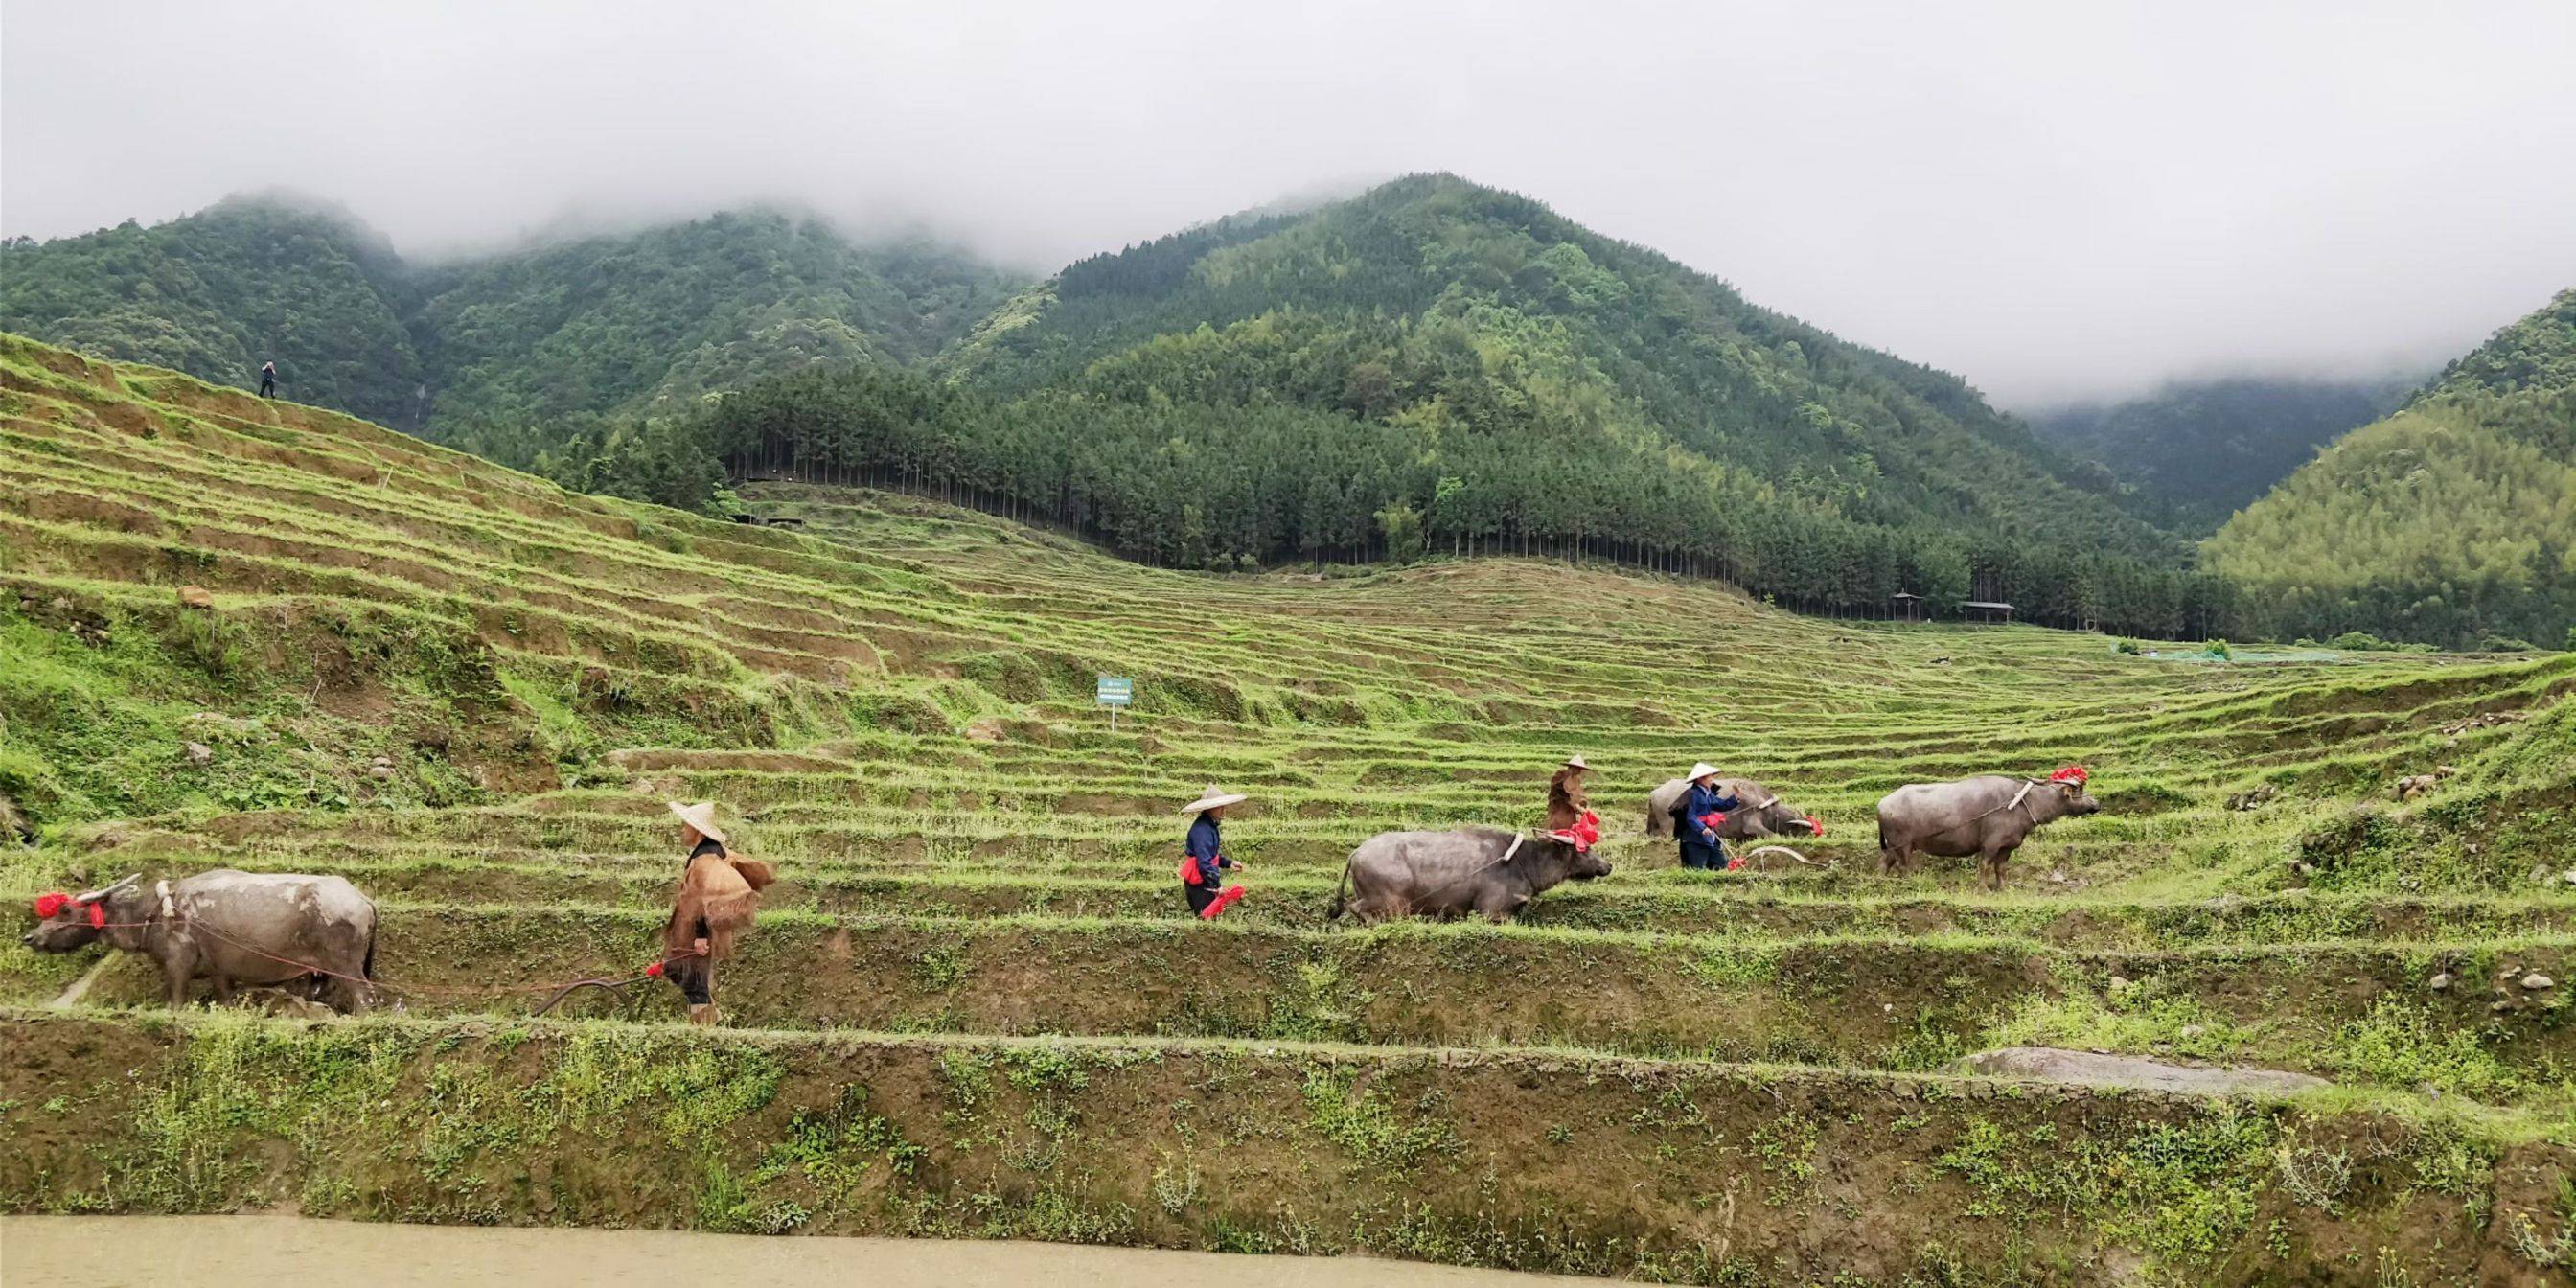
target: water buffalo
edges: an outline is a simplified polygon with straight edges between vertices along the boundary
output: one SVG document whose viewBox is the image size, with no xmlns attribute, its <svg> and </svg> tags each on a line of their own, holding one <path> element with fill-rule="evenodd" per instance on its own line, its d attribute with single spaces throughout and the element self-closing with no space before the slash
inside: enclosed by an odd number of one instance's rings
<svg viewBox="0 0 2576 1288">
<path fill-rule="evenodd" d="M 1987 891 L 2001 888 L 2005 863 L 2037 827 L 2066 817 L 2094 814 L 2100 807 L 2079 781 L 2043 781 L 2003 775 L 1985 775 L 1947 783 L 1904 785 L 1878 802 L 1881 874 L 1910 870 L 1912 857 L 1918 853 L 1947 857 L 1978 855 L 1980 884 Z"/>
<path fill-rule="evenodd" d="M 363 1012 L 372 978 L 377 917 L 373 903 L 340 877 L 247 873 L 226 868 L 143 887 L 132 876 L 112 886 L 71 897 L 50 895 L 39 901 L 40 922 L 21 942 L 39 952 L 69 952 L 100 940 L 117 949 L 149 955 L 160 964 L 172 1006 L 183 1005 L 192 979 L 211 979 L 217 999 L 229 1002 L 234 984 L 263 986 L 316 980 L 316 995 L 341 1013 Z"/>
<path fill-rule="evenodd" d="M 1718 829 L 1721 840 L 1740 841 L 1772 836 L 1819 836 L 1822 830 L 1812 817 L 1789 806 L 1760 782 L 1739 778 L 1720 778 L 1716 784 L 1721 792 L 1742 802 L 1738 809 L 1728 812 L 1725 823 Z M 1670 838 L 1674 832 L 1671 811 L 1688 786 L 1688 779 L 1675 778 L 1666 782 L 1651 792 L 1645 811 L 1646 835 L 1655 838 Z"/>
<path fill-rule="evenodd" d="M 1365 923 L 1422 914 L 1448 920 L 1473 912 L 1497 923 L 1510 920 L 1538 895 L 1568 879 L 1589 880 L 1610 874 L 1611 865 L 1588 850 L 1541 835 L 1524 836 L 1498 827 L 1472 827 L 1448 831 L 1411 831 L 1382 833 L 1361 844 L 1352 854 L 1336 897 L 1335 916 L 1346 909 Z"/>
</svg>

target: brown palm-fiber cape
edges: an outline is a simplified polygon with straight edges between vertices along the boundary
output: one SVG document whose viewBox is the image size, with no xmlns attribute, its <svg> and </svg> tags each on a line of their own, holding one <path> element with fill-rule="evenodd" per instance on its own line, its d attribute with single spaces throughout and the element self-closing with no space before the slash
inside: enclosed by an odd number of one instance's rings
<svg viewBox="0 0 2576 1288">
<path fill-rule="evenodd" d="M 694 940 L 702 937 L 708 940 L 707 964 L 730 957 L 736 937 L 750 928 L 758 905 L 760 891 L 774 882 L 774 868 L 769 863 L 727 852 L 702 854 L 689 861 L 675 898 L 673 912 L 664 932 L 666 956 L 683 959 L 694 956 Z"/>
<path fill-rule="evenodd" d="M 1569 767 L 1558 770 L 1549 782 L 1546 829 L 1552 831 L 1568 830 L 1576 826 L 1582 814 L 1588 807 L 1588 798 L 1580 780 L 1583 771 Z"/>
</svg>

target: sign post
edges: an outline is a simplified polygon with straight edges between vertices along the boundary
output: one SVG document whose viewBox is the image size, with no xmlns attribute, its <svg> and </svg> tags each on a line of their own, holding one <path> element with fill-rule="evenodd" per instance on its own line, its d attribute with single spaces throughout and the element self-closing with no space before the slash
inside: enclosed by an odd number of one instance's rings
<svg viewBox="0 0 2576 1288">
<path fill-rule="evenodd" d="M 1133 680 L 1127 677 L 1115 677 L 1103 675 L 1098 677 L 1095 704 L 1109 708 L 1111 731 L 1115 730 L 1118 710 L 1132 704 Z"/>
</svg>

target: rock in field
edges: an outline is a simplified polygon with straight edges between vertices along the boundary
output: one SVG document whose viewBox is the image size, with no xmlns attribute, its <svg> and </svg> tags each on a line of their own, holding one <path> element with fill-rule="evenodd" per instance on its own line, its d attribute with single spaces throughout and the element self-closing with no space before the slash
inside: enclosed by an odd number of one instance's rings
<svg viewBox="0 0 2576 1288">
<path fill-rule="evenodd" d="M 178 592 L 179 602 L 185 607 L 198 610 L 211 610 L 215 606 L 212 594 L 204 588 L 193 585 L 181 586 Z"/>
<path fill-rule="evenodd" d="M 211 763 L 213 752 L 209 746 L 200 742 L 190 741 L 185 743 L 183 748 L 186 759 L 193 765 L 202 767 Z"/>
<path fill-rule="evenodd" d="M 2529 991 L 2545 990 L 2554 986 L 2554 979 L 2544 974 L 2533 972 L 2523 976 L 2520 982 L 2522 988 Z"/>
<path fill-rule="evenodd" d="M 1963 1059 L 1963 1070 L 1974 1074 L 2200 1094 L 2223 1094 L 2246 1091 L 2280 1094 L 2330 1086 L 2326 1079 L 2284 1070 L 2192 1066 L 2140 1057 L 2098 1054 L 2046 1047 L 2012 1047 L 1976 1053 Z"/>
</svg>

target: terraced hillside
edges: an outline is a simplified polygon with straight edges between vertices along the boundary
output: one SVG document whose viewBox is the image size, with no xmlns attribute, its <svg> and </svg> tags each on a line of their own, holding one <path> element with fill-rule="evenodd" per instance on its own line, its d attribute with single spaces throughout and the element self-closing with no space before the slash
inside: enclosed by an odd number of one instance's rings
<svg viewBox="0 0 2576 1288">
<path fill-rule="evenodd" d="M 0 950 L 0 1202 L 12 1210 L 200 1210 L 267 1205 L 370 1218 L 963 1235 L 1389 1255 L 1710 1283 L 2557 1283 L 2576 1252 L 2576 845 L 2576 658 L 2387 656 L 2273 663 L 2119 655 L 2095 635 L 1820 622 L 1697 584 L 1530 561 L 1445 563 L 1340 580 L 1137 569 L 1048 534 L 881 493 L 776 487 L 750 500 L 803 529 L 738 526 L 576 495 L 361 422 L 11 339 L 0 351 L 0 792 L 37 844 L 0 858 L 5 896 L 214 865 L 344 873 L 379 900 L 390 1014 L 330 1023 L 156 1008 L 144 963 Z M 1524 923 L 1347 927 L 1327 917 L 1348 848 L 1390 826 L 1534 822 L 1547 769 L 1572 750 L 1598 765 L 1613 876 L 1549 894 Z M 785 878 L 720 990 L 729 1031 L 686 1030 L 668 989 L 526 1017 L 563 980 L 631 977 L 650 958 L 678 856 L 663 799 L 709 797 Z M 1979 894 L 1964 864 L 1878 877 L 1871 802 L 1901 781 L 2086 763 L 2105 812 L 2035 837 L 2002 894 Z M 1700 757 L 1764 780 L 1828 825 L 1803 862 L 1708 878 L 1635 833 L 1646 789 Z M 1962 1073 L 1962 1056 L 2022 1044 L 2298 1070 L 2338 1085 L 2285 1097 L 2218 1098 Z M 1177 805 L 1211 780 L 1255 794 L 1227 827 L 1253 895 L 1214 926 L 1187 920 L 1172 881 Z M 1139 704 L 1114 733 L 1088 704 L 1097 673 L 1134 675 Z"/>
</svg>

